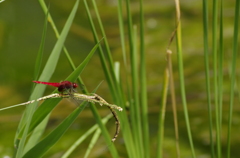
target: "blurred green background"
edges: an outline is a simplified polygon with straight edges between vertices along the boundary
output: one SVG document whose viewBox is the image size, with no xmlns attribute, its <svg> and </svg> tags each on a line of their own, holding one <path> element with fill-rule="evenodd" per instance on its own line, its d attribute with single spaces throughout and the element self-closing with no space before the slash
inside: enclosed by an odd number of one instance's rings
<svg viewBox="0 0 240 158">
<path fill-rule="evenodd" d="M 6 0 L 0 4 L 0 108 L 28 101 L 32 84 L 34 66 L 40 43 L 45 17 L 38 1 L 14 0 Z M 210 150 L 208 124 L 207 105 L 205 89 L 205 82 L 203 50 L 202 7 L 202 1 L 192 0 L 181 0 L 181 15 L 185 76 L 187 98 L 194 145 L 196 149 L 196 155 L 204 157 L 210 157 Z M 169 39 L 175 27 L 175 8 L 174 1 L 162 1 L 151 0 L 144 1 L 145 21 L 145 40 L 147 68 L 147 75 L 148 89 L 151 144 L 153 151 L 156 150 L 156 134 L 158 127 L 158 122 L 160 98 L 164 70 L 166 65 L 165 51 L 167 47 Z M 93 38 L 82 0 L 80 2 L 78 12 L 65 44 L 75 64 L 79 65 L 94 45 Z M 99 0 L 98 7 L 112 52 L 114 61 L 119 61 L 122 66 L 123 61 L 120 43 L 117 13 L 117 1 L 105 0 Z M 0 112 L 0 157 L 13 154 L 13 141 L 17 126 L 25 107 L 16 108 Z M 46 157 L 58 157 L 85 131 L 96 123 L 90 111 L 86 108 L 63 138 L 59 142 L 49 153 Z M 231 54 L 234 11 L 234 1 L 230 0 L 224 3 L 224 45 L 225 59 L 224 72 L 226 80 L 229 78 L 228 65 L 231 58 Z M 91 91 L 101 82 L 105 80 L 97 52 L 82 74 L 83 79 L 87 88 Z M 53 0 L 45 2 L 49 5 L 51 14 L 59 31 L 62 29 L 75 1 Z M 175 141 L 171 105 L 169 100 L 167 107 L 165 129 L 164 153 L 165 157 L 171 157 L 171 153 L 175 152 L 174 141 Z M 178 117 L 181 152 L 183 157 L 191 157 L 179 93 L 177 90 Z M 66 99 L 53 111 L 47 130 L 48 133 L 76 107 Z M 63 54 L 62 54 L 55 72 L 50 82 L 58 82 L 64 80 L 72 71 L 68 62 Z M 239 155 L 238 146 L 240 145 L 238 136 L 240 117 L 233 115 L 233 126 L 232 157 Z M 47 35 L 43 60 L 44 65 L 56 41 L 56 38 L 50 25 L 48 25 Z M 108 157 L 107 145 L 101 137 L 91 157 Z M 104 98 L 110 103 L 112 102 L 106 82 L 99 87 L 97 93 Z M 134 24 L 139 25 L 139 6 L 138 1 L 132 1 L 132 13 Z M 225 148 L 226 134 L 225 127 L 227 119 L 228 105 L 223 105 L 223 148 Z M 121 134 L 115 143 L 120 154 L 124 157 L 125 151 Z M 114 120 L 112 119 L 107 125 L 110 133 L 114 134 L 115 127 Z M 107 108 L 99 107 L 99 112 L 102 116 L 106 116 L 109 112 Z M 73 157 L 85 153 L 84 147 L 88 142 L 78 148 L 80 149 Z M 175 79 L 175 84 L 178 91 L 178 81 L 177 66 L 174 67 Z M 174 65 L 176 65 L 176 57 L 174 44 L 172 44 L 173 56 Z M 50 94 L 54 89 L 51 87 L 47 87 L 45 94 Z M 238 113 L 240 109 L 236 105 L 233 113 Z M 224 87 L 227 94 L 229 90 L 228 84 Z M 228 97 L 225 97 L 223 101 L 228 102 Z M 211 26 L 211 14 L 209 18 Z M 211 11 L 211 3 L 209 7 Z"/>
</svg>

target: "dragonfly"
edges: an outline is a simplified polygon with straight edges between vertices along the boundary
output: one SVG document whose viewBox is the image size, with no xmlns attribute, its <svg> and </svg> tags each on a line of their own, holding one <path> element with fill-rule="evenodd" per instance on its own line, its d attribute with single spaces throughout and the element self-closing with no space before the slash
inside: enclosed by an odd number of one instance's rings
<svg viewBox="0 0 240 158">
<path fill-rule="evenodd" d="M 117 106 L 116 105 L 107 103 L 103 98 L 96 94 L 91 95 L 91 96 L 83 94 L 76 93 L 76 90 L 75 90 L 78 86 L 78 84 L 73 82 L 68 81 L 56 82 L 49 82 L 35 81 L 31 81 L 38 84 L 43 84 L 52 86 L 57 87 L 60 94 L 59 93 L 55 93 L 38 99 L 36 100 L 39 101 L 44 100 L 52 98 L 72 98 L 76 100 L 88 101 L 89 102 L 98 103 L 101 105 L 106 105 L 109 109 L 113 115 L 114 119 L 115 118 L 116 129 L 113 139 L 112 137 L 112 142 L 114 142 L 118 136 L 120 131 L 120 122 L 118 118 L 117 113 L 113 110 L 116 109 L 122 112 L 122 108 Z M 27 103 L 31 103 L 35 101 L 35 100 L 26 102 Z M 68 93 L 63 93 L 66 92 Z"/>
<path fill-rule="evenodd" d="M 73 82 L 68 81 L 56 82 L 49 82 L 35 81 L 31 81 L 38 84 L 43 84 L 53 86 L 58 88 L 58 91 L 63 93 L 63 92 L 67 91 L 74 92 L 75 90 L 78 86 L 78 84 Z"/>
</svg>

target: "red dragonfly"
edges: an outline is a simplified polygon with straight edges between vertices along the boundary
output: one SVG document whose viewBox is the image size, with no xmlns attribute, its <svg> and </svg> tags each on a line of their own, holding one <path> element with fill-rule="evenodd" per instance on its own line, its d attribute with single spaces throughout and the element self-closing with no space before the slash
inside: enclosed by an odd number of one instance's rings
<svg viewBox="0 0 240 158">
<path fill-rule="evenodd" d="M 44 84 L 56 87 L 58 87 L 58 91 L 61 92 L 67 91 L 69 90 L 70 92 L 75 91 L 75 90 L 78 86 L 78 84 L 73 82 L 67 81 L 63 81 L 58 83 L 57 81 L 56 83 L 50 82 L 34 81 L 32 81 L 32 82 L 40 84 Z"/>
</svg>

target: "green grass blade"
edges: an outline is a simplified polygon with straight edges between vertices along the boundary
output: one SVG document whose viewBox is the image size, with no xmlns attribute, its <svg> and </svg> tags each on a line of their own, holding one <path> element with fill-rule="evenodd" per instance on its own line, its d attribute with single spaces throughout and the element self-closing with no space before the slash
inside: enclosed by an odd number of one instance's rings
<svg viewBox="0 0 240 158">
<path fill-rule="evenodd" d="M 166 53 L 167 57 L 168 70 L 169 74 L 169 81 L 171 97 L 171 101 L 173 113 L 174 124 L 175 134 L 176 144 L 175 142 L 176 146 L 176 157 L 178 158 L 182 157 L 180 155 L 179 138 L 178 122 L 177 111 L 176 98 L 175 91 L 176 91 L 174 83 L 174 77 L 172 67 L 173 67 L 172 64 L 173 66 L 172 59 L 172 51 L 168 49 L 167 49 Z"/>
<path fill-rule="evenodd" d="M 209 136 L 211 148 L 211 157 L 214 158 L 215 156 L 214 146 L 213 137 L 213 126 L 212 113 L 211 96 L 210 83 L 209 66 L 209 59 L 208 42 L 208 6 L 207 1 L 203 0 L 203 27 L 204 49 L 204 58 L 205 70 L 206 88 L 207 102 L 208 108 L 209 126 Z"/>
<path fill-rule="evenodd" d="M 130 112 L 130 117 L 133 123 L 132 128 L 132 133 L 134 141 L 135 147 L 135 153 L 136 157 L 144 157 L 144 152 L 142 138 L 142 133 L 141 120 L 139 112 L 140 112 L 138 107 L 139 105 L 139 99 L 137 95 L 137 93 L 138 89 L 134 89 L 137 88 L 137 81 L 136 66 L 135 64 L 137 63 L 133 63 L 131 62 L 135 62 L 133 57 L 136 52 L 136 43 L 133 42 L 135 42 L 134 35 L 135 31 L 133 31 L 132 19 L 131 15 L 130 2 L 129 0 L 126 1 L 127 21 L 129 42 L 130 54 L 131 73 L 132 81 L 132 91 L 134 100 L 134 104 L 130 105 L 130 109 L 131 113 Z"/>
<path fill-rule="evenodd" d="M 124 75 L 122 75 L 124 80 L 125 80 L 124 84 L 122 82 L 120 78 L 118 79 L 117 77 L 117 85 L 119 85 L 121 90 L 121 97 L 118 97 L 121 99 L 119 103 L 120 103 L 124 109 L 123 113 L 120 114 L 120 119 L 123 123 L 124 122 L 126 128 L 122 128 L 122 131 L 124 139 L 129 141 L 125 143 L 128 156 L 134 158 L 134 157 L 138 157 L 137 155 L 139 154 L 136 146 L 133 141 L 133 134 L 131 128 L 130 130 L 130 125 L 129 123 L 127 114 L 124 112 L 126 111 L 125 106 L 127 105 L 125 105 L 127 101 L 123 101 L 126 100 L 125 97 L 129 100 L 128 101 L 129 103 L 131 99 L 132 100 L 130 89 L 131 89 L 130 86 L 129 82 L 130 77 L 129 70 L 130 72 L 129 67 L 127 64 L 128 60 L 126 56 L 126 49 L 125 44 L 128 42 L 125 42 L 124 24 L 125 16 L 124 18 L 122 3 L 124 3 L 120 0 L 118 0 L 118 15 L 119 27 L 121 43 L 122 52 L 123 56 L 124 68 Z M 123 92 L 123 90 L 124 88 L 125 88 L 126 88 L 126 92 Z M 115 73 L 117 73 L 116 70 Z M 124 85 L 126 86 L 123 87 L 123 86 Z"/>
<path fill-rule="evenodd" d="M 240 5 L 240 1 L 238 0 L 236 0 L 235 9 L 235 16 L 234 25 L 234 29 L 233 36 L 234 34 L 233 41 L 233 45 L 232 60 L 231 71 L 231 75 L 230 98 L 229 116 L 228 123 L 228 130 L 227 147 L 227 158 L 229 158 L 231 157 L 230 153 L 231 145 L 231 134 L 232 116 L 234 100 L 234 90 L 236 74 L 236 64 L 238 49 L 238 39 L 239 19 L 240 13 L 239 15 Z"/>
<path fill-rule="evenodd" d="M 41 157 L 57 142 L 71 125 L 75 120 L 77 117 L 85 107 L 87 104 L 86 102 L 84 105 L 80 106 L 65 119 L 58 127 L 42 140 L 35 146 L 28 151 L 23 157 L 24 158 L 28 158 L 32 157 L 37 158 Z"/>
<path fill-rule="evenodd" d="M 162 97 L 161 106 L 160 114 L 159 119 L 159 123 L 158 134 L 157 147 L 156 158 L 162 158 L 163 156 L 163 147 L 164 131 L 164 125 L 165 115 L 165 111 L 167 99 L 168 86 L 169 78 L 169 71 L 166 67 L 164 75 L 164 80 L 162 94 L 161 99 Z"/>
<path fill-rule="evenodd" d="M 137 53 L 137 47 L 136 49 L 137 43 L 137 29 L 135 25 L 133 31 L 133 40 L 132 50 L 130 53 L 131 74 L 132 76 L 132 86 L 133 96 L 134 102 L 130 105 L 130 109 L 131 113 L 130 114 L 133 124 L 132 123 L 133 130 L 133 134 L 134 140 L 138 149 L 139 157 L 144 157 L 143 145 L 142 141 L 142 132 L 141 119 L 139 105 L 140 105 L 139 98 L 139 81 L 138 72 L 139 72 L 138 68 L 137 64 L 138 66 L 137 58 L 138 60 Z"/>
<path fill-rule="evenodd" d="M 148 158 L 150 157 L 150 153 L 149 148 L 150 150 L 149 139 L 149 131 L 148 114 L 147 93 L 146 68 L 146 57 L 144 37 L 144 19 L 143 4 L 143 0 L 140 0 L 140 64 L 141 62 L 140 67 L 140 93 L 142 113 L 142 122 L 143 128 L 142 126 L 143 132 L 143 142 L 145 154 L 144 158 Z"/>
<path fill-rule="evenodd" d="M 118 0 L 118 14 L 119 28 L 120 34 L 121 46 L 122 50 L 123 58 L 124 63 L 125 71 L 127 70 L 127 62 L 126 53 L 125 42 L 124 27 L 124 21 L 123 14 L 122 9 L 123 11 L 122 2 L 121 0 Z"/>
<path fill-rule="evenodd" d="M 218 85 L 219 89 L 219 117 L 220 129 L 220 133 L 221 135 L 222 126 L 221 128 L 222 120 L 222 110 L 223 94 L 223 73 L 224 51 L 223 33 L 223 26 L 224 28 L 223 23 L 223 1 L 221 0 L 220 3 L 221 1 L 220 12 L 220 24 L 219 37 L 220 35 L 219 40 L 219 73 L 218 71 L 219 77 L 219 87 Z"/>
<path fill-rule="evenodd" d="M 37 127 L 37 128 L 34 129 L 29 139 L 28 140 L 28 141 L 25 146 L 24 151 L 23 153 L 25 154 L 26 152 L 36 144 L 37 144 L 39 140 L 44 132 L 48 122 L 48 120 L 50 116 L 50 115 L 51 114 L 47 115 L 48 116 L 44 118 Z"/>
<path fill-rule="evenodd" d="M 137 152 L 135 144 L 134 146 L 133 138 L 132 134 L 133 134 L 131 129 L 130 128 L 128 117 L 126 111 L 127 113 L 127 109 L 125 108 L 125 104 L 122 105 L 124 106 L 122 106 L 124 110 L 120 113 L 119 114 L 120 121 L 124 123 L 123 127 L 122 125 L 121 127 L 121 131 L 123 134 L 124 140 L 127 140 L 125 144 L 126 145 L 126 149 L 129 157 L 133 157 L 133 158 L 137 157 Z M 120 76 L 120 66 L 116 66 L 119 64 L 114 64 L 116 65 L 115 68 L 115 77 Z M 120 78 L 116 78 L 117 80 L 119 85 L 122 86 L 120 80 Z M 124 96 L 124 92 L 122 90 L 122 96 Z M 122 100 L 124 100 L 123 98 Z"/>
<path fill-rule="evenodd" d="M 193 145 L 192 136 L 190 127 L 188 111 L 187 106 L 185 90 L 184 84 L 185 85 L 184 81 L 183 64 L 182 53 L 181 44 L 181 40 L 180 38 L 182 37 L 179 37 L 177 44 L 178 42 L 178 58 L 179 66 L 180 82 L 181 96 L 183 105 L 184 113 L 186 124 L 187 131 L 190 145 L 192 153 L 193 158 L 195 158 L 194 146 Z"/>
<path fill-rule="evenodd" d="M 182 43 L 181 38 L 182 40 L 181 33 L 181 28 L 180 13 L 177 11 L 180 11 L 180 6 L 179 1 L 175 1 L 177 2 L 176 4 L 177 16 L 177 22 L 176 20 L 177 26 L 176 38 L 177 48 L 178 65 L 179 73 L 180 87 L 182 103 L 183 104 L 184 114 L 187 131 L 188 136 L 191 149 L 192 155 L 193 158 L 197 157 L 195 155 L 194 147 L 192 139 L 191 129 L 190 127 L 188 111 L 186 99 L 185 87 L 184 78 L 183 62 L 182 53 Z"/>
<path fill-rule="evenodd" d="M 219 109 L 218 113 L 219 119 L 218 118 L 219 124 L 219 148 L 221 149 L 220 152 L 220 157 L 222 157 L 222 152 L 221 154 L 222 147 L 222 142 L 221 138 L 222 134 L 222 112 L 223 94 L 223 65 L 224 59 L 223 61 L 224 54 L 223 54 L 224 52 L 223 47 L 224 49 L 223 36 L 223 1 L 221 0 L 220 3 L 221 3 L 220 8 L 220 15 L 219 19 L 220 24 L 219 33 L 219 46 L 218 67 L 218 73 L 217 71 L 218 77 L 218 95 L 219 93 L 218 100 L 218 105 L 219 105 L 218 109 Z"/>
<path fill-rule="evenodd" d="M 217 37 L 218 21 L 218 3 L 219 5 L 218 0 L 214 0 L 213 3 L 213 21 L 212 30 L 213 28 L 212 35 L 212 40 L 213 60 L 213 66 L 214 78 L 213 76 L 214 82 L 214 98 L 216 121 L 216 139 L 217 153 L 217 157 L 220 158 L 221 158 L 221 141 L 220 128 L 219 111 L 219 102 L 218 95 L 219 97 L 218 81 L 218 59 L 217 44 L 218 40 L 217 42 L 218 35 Z"/>
</svg>

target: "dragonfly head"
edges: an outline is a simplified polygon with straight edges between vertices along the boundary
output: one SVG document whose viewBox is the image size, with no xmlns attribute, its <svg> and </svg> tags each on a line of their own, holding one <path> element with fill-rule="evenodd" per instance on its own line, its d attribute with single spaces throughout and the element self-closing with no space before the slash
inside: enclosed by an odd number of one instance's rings
<svg viewBox="0 0 240 158">
<path fill-rule="evenodd" d="M 72 84 L 73 88 L 77 88 L 78 86 L 78 84 L 76 83 L 74 83 Z"/>
</svg>

